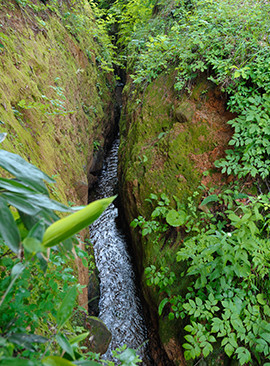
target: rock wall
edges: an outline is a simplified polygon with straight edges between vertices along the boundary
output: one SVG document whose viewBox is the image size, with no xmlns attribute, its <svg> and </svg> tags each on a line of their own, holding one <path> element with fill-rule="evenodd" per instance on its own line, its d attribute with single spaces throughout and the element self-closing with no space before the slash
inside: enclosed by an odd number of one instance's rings
<svg viewBox="0 0 270 366">
<path fill-rule="evenodd" d="M 68 0 L 42 2 L 38 0 L 8 0 L 0 3 L 0 132 L 7 132 L 7 137 L 1 145 L 2 148 L 20 155 L 55 179 L 56 184 L 49 186 L 52 197 L 66 204 L 87 204 L 88 188 L 95 180 L 95 173 L 102 158 L 103 147 L 114 134 L 114 120 L 115 104 L 113 96 L 115 85 L 113 73 L 109 71 L 109 62 L 108 47 L 106 35 L 96 22 L 91 8 L 87 0 L 74 1 Z M 80 258 L 76 258 L 80 283 L 87 286 L 89 281 L 88 269 L 82 266 Z M 87 307 L 87 287 L 80 297 L 80 304 Z M 87 229 L 82 235 L 82 239 L 89 236 Z M 85 247 L 82 240 L 81 247 Z"/>
<path fill-rule="evenodd" d="M 102 45 L 98 36 L 99 31 L 96 24 L 89 3 L 85 1 L 73 2 L 75 1 L 49 2 L 47 7 L 40 1 L 1 1 L 0 10 L 0 120 L 0 131 L 9 133 L 1 147 L 19 154 L 55 178 L 56 184 L 50 189 L 53 196 L 63 202 L 87 203 L 87 174 L 90 181 L 94 178 L 88 174 L 94 169 L 94 156 L 113 131 L 114 113 L 112 94 L 115 84 L 113 75 L 103 71 L 98 62 L 106 46 Z"/>
<path fill-rule="evenodd" d="M 215 168 L 213 164 L 215 160 L 224 155 L 224 151 L 231 136 L 231 131 L 226 122 L 233 117 L 226 109 L 226 99 L 215 85 L 211 83 L 203 76 L 191 87 L 191 92 L 179 94 L 173 89 L 174 73 L 172 72 L 161 76 L 147 87 L 143 92 L 136 91 L 131 82 L 127 83 L 124 92 L 124 103 L 120 126 L 121 136 L 119 173 L 121 198 L 128 230 L 130 231 L 144 295 L 150 309 L 152 320 L 159 334 L 161 342 L 170 360 L 176 365 L 185 365 L 181 346 L 183 339 L 183 329 L 185 325 L 182 321 L 169 321 L 166 312 L 160 318 L 157 313 L 158 305 L 162 298 L 155 287 L 147 287 L 143 269 L 152 264 L 158 268 L 162 266 L 168 266 L 178 277 L 183 270 L 175 262 L 175 255 L 183 238 L 180 231 L 172 228 L 169 235 L 161 240 L 155 240 L 155 234 L 142 237 L 139 228 L 133 229 L 128 228 L 131 221 L 140 215 L 148 218 L 153 209 L 149 202 L 145 201 L 151 193 L 159 194 L 165 193 L 171 198 L 176 195 L 181 203 L 186 203 L 188 197 L 192 195 L 199 185 L 203 184 L 207 186 L 224 184 L 224 179 Z M 184 289 L 188 286 L 188 280 L 184 278 L 180 288 L 175 288 L 175 293 Z M 156 359 L 158 365 L 158 355 Z"/>
</svg>

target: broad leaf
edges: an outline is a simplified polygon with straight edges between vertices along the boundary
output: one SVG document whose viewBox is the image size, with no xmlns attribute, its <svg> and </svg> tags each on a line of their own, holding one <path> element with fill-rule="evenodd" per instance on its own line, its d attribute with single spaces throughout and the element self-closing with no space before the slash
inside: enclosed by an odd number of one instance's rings
<svg viewBox="0 0 270 366">
<path fill-rule="evenodd" d="M 181 226 L 184 225 L 187 216 L 185 212 L 181 210 L 177 211 L 173 209 L 171 210 L 170 210 L 166 216 L 166 220 L 169 225 L 175 227 Z"/>
<path fill-rule="evenodd" d="M 35 193 L 35 191 L 31 188 L 17 181 L 16 180 L 3 178 L 1 176 L 0 181 L 0 188 L 4 189 L 11 192 L 20 193 L 27 193 L 25 194 L 31 193 Z"/>
<path fill-rule="evenodd" d="M 136 354 L 136 351 L 128 348 L 123 352 L 115 357 L 122 362 L 121 365 L 128 366 L 135 366 L 140 362 L 142 362 Z"/>
<path fill-rule="evenodd" d="M 29 215 L 35 215 L 44 208 L 47 209 L 67 212 L 71 211 L 71 208 L 51 199 L 45 195 L 41 194 L 37 194 L 29 193 L 28 194 L 16 193 L 5 192 L 1 194 L 11 205 L 15 207 L 19 210 Z"/>
<path fill-rule="evenodd" d="M 42 245 L 40 241 L 35 238 L 30 237 L 26 237 L 23 241 L 23 245 L 26 251 L 27 251 L 30 253 L 35 253 L 46 252 L 46 248 Z"/>
<path fill-rule="evenodd" d="M 40 241 L 42 241 L 45 230 L 45 227 L 44 220 L 41 220 L 32 227 L 28 234 L 28 237 L 35 238 Z"/>
<path fill-rule="evenodd" d="M 59 333 L 56 337 L 56 340 L 61 348 L 68 354 L 72 357 L 73 361 L 75 359 L 74 352 L 74 350 L 69 342 L 64 335 L 60 334 Z"/>
<path fill-rule="evenodd" d="M 45 343 L 49 340 L 47 338 L 37 335 L 33 334 L 21 333 L 15 333 L 8 337 L 8 340 L 12 343 L 14 343 L 22 347 L 32 351 L 35 351 L 35 349 L 33 345 L 33 343 Z"/>
<path fill-rule="evenodd" d="M 73 286 L 68 292 L 65 297 L 57 312 L 56 318 L 59 328 L 61 328 L 64 323 L 68 320 L 72 313 L 77 295 L 77 291 L 76 286 Z"/>
<path fill-rule="evenodd" d="M 1 194 L 6 200 L 10 205 L 25 213 L 29 215 L 36 215 L 41 210 L 39 206 L 36 205 L 29 201 L 26 195 L 24 195 L 16 193 L 5 192 Z"/>
<path fill-rule="evenodd" d="M 5 243 L 10 249 L 16 253 L 18 252 L 20 244 L 21 239 L 20 234 L 15 221 L 12 214 L 7 205 L 6 201 L 1 197 L 0 198 L 0 233 Z"/>
<path fill-rule="evenodd" d="M 23 272 L 23 271 L 25 268 L 25 266 L 21 263 L 20 262 L 16 264 L 12 267 L 11 273 L 11 277 L 14 277 L 18 275 Z"/>
<path fill-rule="evenodd" d="M 200 205 L 202 206 L 206 205 L 211 202 L 216 202 L 218 201 L 218 197 L 215 193 L 214 195 L 211 195 L 207 197 L 202 201 Z"/>
<path fill-rule="evenodd" d="M 71 362 L 67 360 L 60 357 L 54 356 L 50 356 L 48 357 L 47 357 L 42 360 L 42 364 L 45 366 L 74 366 L 74 363 Z"/>
<path fill-rule="evenodd" d="M 39 192 L 46 193 L 48 192 L 42 180 L 49 182 L 55 182 L 48 175 L 44 173 L 36 167 L 26 161 L 18 155 L 9 152 L 4 150 L 0 150 L 0 166 L 9 172 L 16 177 L 21 179 L 33 188 L 37 189 Z"/>
<path fill-rule="evenodd" d="M 77 233 L 87 226 L 88 226 L 96 220 L 115 198 L 116 196 L 99 200 L 93 202 L 81 210 L 70 215 L 64 218 L 57 221 L 47 228 L 44 235 L 43 240 L 43 245 L 46 247 L 51 247 L 59 243 L 73 235 Z"/>
</svg>

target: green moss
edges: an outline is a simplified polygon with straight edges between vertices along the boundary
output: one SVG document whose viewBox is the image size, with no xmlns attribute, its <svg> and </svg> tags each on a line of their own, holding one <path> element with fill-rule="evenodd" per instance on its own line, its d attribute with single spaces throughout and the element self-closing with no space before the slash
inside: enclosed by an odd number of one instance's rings
<svg viewBox="0 0 270 366">
<path fill-rule="evenodd" d="M 101 50 L 101 46 L 93 41 L 93 35 L 96 31 L 90 6 L 87 1 L 79 3 L 81 14 L 88 22 L 87 28 L 83 29 L 74 37 L 65 26 L 57 15 L 42 8 L 42 17 L 44 24 L 40 22 L 40 17 L 31 10 L 23 9 L 24 19 L 19 8 L 11 2 L 4 7 L 0 5 L 0 20 L 5 22 L 5 32 L 8 36 L 8 40 L 0 51 L 1 62 L 0 67 L 1 76 L 0 85 L 0 109 L 1 119 L 0 132 L 8 132 L 8 136 L 1 148 L 18 153 L 51 176 L 56 176 L 56 185 L 51 190 L 52 195 L 63 202 L 72 201 L 78 203 L 79 199 L 73 187 L 77 181 L 87 181 L 85 168 L 93 152 L 93 141 L 102 134 L 108 123 L 108 118 L 105 113 L 111 99 L 111 93 L 106 85 L 107 81 L 104 73 L 100 73 L 94 62 L 89 59 L 86 51 L 91 49 L 97 55 Z M 35 105 L 31 109 L 20 108 L 18 104 L 23 99 L 27 105 Z M 83 108 L 84 105 L 94 106 L 87 116 Z M 12 17 L 6 18 L 6 12 L 12 7 Z M 69 9 L 59 8 L 59 14 Z M 78 11 L 75 6 L 71 11 Z M 112 86 L 115 82 L 111 77 Z"/>
<path fill-rule="evenodd" d="M 141 215 L 149 219 L 153 208 L 145 199 L 152 193 L 160 194 L 164 192 L 174 201 L 172 197 L 177 196 L 181 203 L 187 203 L 187 198 L 193 194 L 202 181 L 203 171 L 209 168 L 215 159 L 211 154 L 219 143 L 219 131 L 223 131 L 226 120 L 220 118 L 218 114 L 214 115 L 212 105 L 207 103 L 213 96 L 212 86 L 205 80 L 199 80 L 190 95 L 178 95 L 174 92 L 172 87 L 174 75 L 172 73 L 160 77 L 148 86 L 144 94 L 135 96 L 129 93 L 129 85 L 125 89 L 126 103 L 120 125 L 121 134 L 120 155 L 120 182 L 122 190 L 122 201 L 124 205 L 127 219 L 130 223 L 135 217 Z M 170 235 L 164 235 L 157 241 L 154 234 L 141 237 L 139 229 L 130 230 L 136 247 L 137 262 L 142 275 L 142 284 L 146 299 L 153 312 L 157 313 L 157 307 L 166 294 L 159 294 L 157 289 L 153 287 L 147 287 L 143 272 L 146 267 L 153 264 L 158 268 L 165 265 L 179 277 L 185 268 L 175 261 L 176 254 L 183 239 L 180 232 L 172 231 Z M 183 343 L 183 335 L 181 330 L 184 326 L 181 320 L 177 322 L 170 322 L 165 311 L 159 319 L 159 334 L 163 344 L 167 344 L 173 338 Z M 185 278 L 172 287 L 172 293 L 184 295 L 189 284 L 189 278 Z M 212 174 L 217 173 L 212 168 Z M 137 104 L 138 98 L 142 102 Z"/>
</svg>

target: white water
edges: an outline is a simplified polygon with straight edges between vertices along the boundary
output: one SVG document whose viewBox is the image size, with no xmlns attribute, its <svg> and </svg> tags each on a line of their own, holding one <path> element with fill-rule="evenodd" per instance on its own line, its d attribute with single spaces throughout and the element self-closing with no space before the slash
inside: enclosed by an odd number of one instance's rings
<svg viewBox="0 0 270 366">
<path fill-rule="evenodd" d="M 93 244 L 96 262 L 100 275 L 100 288 L 101 294 L 99 306 L 100 310 L 99 316 L 104 322 L 112 334 L 112 341 L 108 350 L 104 358 L 111 358 L 111 350 L 116 348 L 125 344 L 130 348 L 136 349 L 141 347 L 138 353 L 145 361 L 139 365 L 147 365 L 152 364 L 147 355 L 147 330 L 140 301 L 135 283 L 135 276 L 127 246 L 125 237 L 116 224 L 116 219 L 118 216 L 118 210 L 113 203 L 109 207 L 101 216 L 90 228 L 90 239 Z M 111 196 L 116 193 L 117 181 L 117 174 L 118 152 L 119 140 L 117 139 L 114 143 L 105 161 L 96 191 L 93 199 L 98 199 Z"/>
</svg>

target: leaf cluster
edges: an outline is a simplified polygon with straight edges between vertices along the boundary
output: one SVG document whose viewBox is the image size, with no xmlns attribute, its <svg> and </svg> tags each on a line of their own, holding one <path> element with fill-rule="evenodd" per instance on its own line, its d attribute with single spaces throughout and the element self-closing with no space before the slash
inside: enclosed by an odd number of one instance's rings
<svg viewBox="0 0 270 366">
<path fill-rule="evenodd" d="M 190 198 L 186 210 L 186 221 L 182 225 L 187 235 L 176 256 L 176 261 L 186 263 L 186 269 L 178 278 L 166 266 L 159 269 L 152 265 L 145 270 L 146 279 L 149 286 L 156 286 L 163 298 L 159 306 L 159 316 L 163 313 L 165 306 L 167 316 L 171 319 L 178 318 L 189 319 L 189 323 L 185 328 L 186 333 L 184 346 L 186 359 L 194 359 L 201 356 L 206 357 L 213 351 L 214 347 L 218 344 L 228 356 L 238 360 L 240 365 L 256 363 L 266 365 L 270 355 L 270 340 L 269 336 L 270 304 L 269 292 L 270 286 L 270 266 L 269 229 L 270 215 L 269 206 L 270 194 L 256 197 L 241 193 L 236 190 L 227 189 L 224 193 L 216 194 L 210 194 L 203 199 L 198 208 L 194 201 L 195 196 Z M 175 284 L 183 278 L 189 278 L 189 287 L 181 294 L 174 294 Z"/>
<path fill-rule="evenodd" d="M 149 83 L 163 72 L 170 70 L 176 70 L 175 89 L 179 91 L 188 91 L 192 83 L 203 74 L 214 83 L 218 85 L 228 95 L 228 107 L 232 112 L 237 113 L 237 117 L 230 122 L 235 132 L 230 142 L 232 149 L 228 150 L 226 158 L 216 163 L 217 167 L 221 168 L 223 173 L 234 174 L 240 177 L 250 174 L 252 177 L 259 176 L 263 179 L 269 175 L 269 94 L 270 90 L 269 63 L 269 30 L 268 21 L 270 14 L 270 7 L 269 2 L 248 0 L 242 1 L 238 0 L 233 3 L 229 0 L 207 1 L 196 0 L 191 2 L 182 0 L 178 0 L 169 2 L 157 1 L 155 5 L 140 0 L 125 2 L 118 14 L 120 29 L 119 43 L 124 46 L 128 55 L 128 67 L 134 82 L 139 87 Z M 116 2 L 112 9 L 120 3 Z M 137 7 L 141 7 L 138 13 Z M 141 16 L 142 11 L 145 16 Z"/>
<path fill-rule="evenodd" d="M 74 338 L 76 334 L 69 324 L 69 320 L 73 314 L 76 303 L 77 294 L 82 288 L 77 282 L 74 271 L 70 266 L 70 257 L 73 244 L 71 237 L 96 219 L 111 202 L 114 198 L 105 199 L 94 202 L 83 208 L 73 207 L 71 208 L 51 199 L 44 181 L 52 183 L 53 179 L 17 155 L 0 149 L 0 166 L 14 178 L 0 178 L 0 266 L 1 270 L 0 293 L 0 365 L 20 365 L 24 366 L 57 365 L 71 366 L 82 360 L 92 366 L 99 364 L 85 359 L 78 343 L 88 336 L 88 333 L 79 334 Z M 61 219 L 53 211 L 78 211 Z M 85 253 L 77 249 L 78 256 L 85 260 Z M 0 142 L 5 138 L 7 134 L 0 134 Z M 68 361 L 68 357 L 75 362 Z"/>
</svg>

